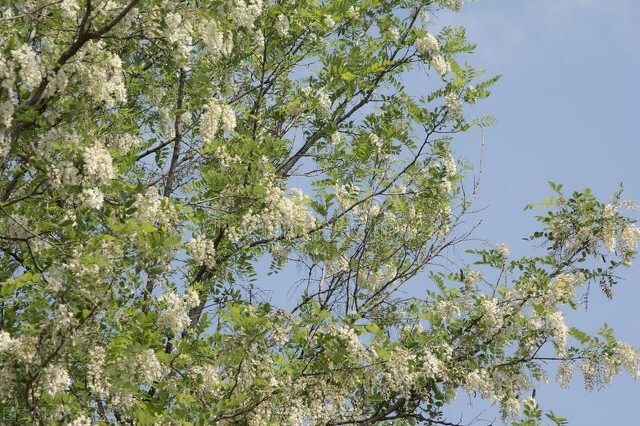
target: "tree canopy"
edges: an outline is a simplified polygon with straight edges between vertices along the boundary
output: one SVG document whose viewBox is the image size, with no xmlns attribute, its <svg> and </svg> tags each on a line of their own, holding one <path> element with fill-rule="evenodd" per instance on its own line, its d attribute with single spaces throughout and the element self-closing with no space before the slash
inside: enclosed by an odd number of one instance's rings
<svg viewBox="0 0 640 426">
<path fill-rule="evenodd" d="M 608 326 L 592 336 L 565 322 L 565 312 L 583 308 L 582 297 L 597 286 L 610 299 L 619 269 L 632 264 L 640 230 L 624 212 L 638 207 L 618 193 L 604 203 L 587 191 L 571 192 L 551 183 L 552 196 L 536 205 L 540 230 L 530 236 L 533 256 L 513 258 L 507 245 L 474 247 L 463 265 L 448 256 L 451 248 L 465 244 L 473 231 L 472 204 L 478 187 L 468 178 L 472 168 L 451 149 L 457 133 L 491 124 L 491 117 L 471 117 L 468 106 L 485 99 L 497 79 L 467 63 L 475 46 L 467 41 L 464 29 L 445 25 L 448 14 L 462 10 L 463 0 L 209 0 L 187 1 L 133 0 L 6 1 L 0 5 L 0 422 L 4 424 L 218 424 L 223 425 L 464 424 L 447 405 L 463 392 L 498 406 L 504 420 L 521 425 L 541 424 L 544 415 L 531 395 L 535 385 L 557 372 L 557 381 L 567 386 L 574 370 L 580 371 L 588 388 L 599 388 L 623 372 L 640 378 L 639 351 L 616 339 Z M 563 425 L 564 419 L 547 412 L 544 420 Z"/>
</svg>

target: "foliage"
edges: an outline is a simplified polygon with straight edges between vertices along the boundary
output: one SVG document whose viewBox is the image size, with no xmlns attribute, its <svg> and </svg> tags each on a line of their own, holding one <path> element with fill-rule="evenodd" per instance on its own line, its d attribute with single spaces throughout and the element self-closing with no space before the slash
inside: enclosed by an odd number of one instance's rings
<svg viewBox="0 0 640 426">
<path fill-rule="evenodd" d="M 495 81 L 461 60 L 474 50 L 463 29 L 444 26 L 434 17 L 462 9 L 462 0 L 263 1 L 241 0 L 160 1 L 156 0 L 3 1 L 0 20 L 0 406 L 3 424 L 374 424 L 451 424 L 446 405 L 462 390 L 499 406 L 503 417 L 528 425 L 542 423 L 543 415 L 534 400 L 524 400 L 536 382 L 547 380 L 544 363 L 557 360 L 560 382 L 567 385 L 573 368 L 581 368 L 587 387 L 598 388 L 623 370 L 639 377 L 638 351 L 615 339 L 607 327 L 594 337 L 564 323 L 563 312 L 580 308 L 579 287 L 596 282 L 610 298 L 618 269 L 631 264 L 640 231 L 621 211 L 632 206 L 617 194 L 609 205 L 600 202 L 587 190 L 567 196 L 554 183 L 555 198 L 544 201 L 539 230 L 531 237 L 541 255 L 511 259 L 507 245 L 470 250 L 476 264 L 444 269 L 446 250 L 469 237 L 462 227 L 474 197 L 464 190 L 462 164 L 451 153 L 452 134 L 491 122 L 488 118 L 469 119 L 463 108 L 486 97 Z M 274 281 L 290 296 L 289 301 L 271 301 L 265 288 Z M 567 421 L 549 412 L 545 418 L 559 425 Z M 408 296 L 399 289 L 418 285 Z"/>
</svg>

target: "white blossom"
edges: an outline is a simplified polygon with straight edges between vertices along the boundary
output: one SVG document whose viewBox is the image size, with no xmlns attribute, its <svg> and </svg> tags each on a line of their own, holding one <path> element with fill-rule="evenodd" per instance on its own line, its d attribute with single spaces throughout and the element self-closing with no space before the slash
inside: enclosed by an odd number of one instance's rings
<svg viewBox="0 0 640 426">
<path fill-rule="evenodd" d="M 220 100 L 213 98 L 207 105 L 200 121 L 200 133 L 203 139 L 207 142 L 211 142 L 219 131 L 228 132 L 232 132 L 236 126 L 236 117 L 230 105 L 227 104 Z"/>
<path fill-rule="evenodd" d="M 71 19 L 76 19 L 80 7 L 77 0 L 62 0 L 58 5 L 62 11 L 65 17 Z"/>
<path fill-rule="evenodd" d="M 97 394 L 107 394 L 112 386 L 106 376 L 105 366 L 106 368 L 106 352 L 104 348 L 99 346 L 97 346 L 89 350 L 88 354 L 87 373 L 87 385 L 90 390 Z"/>
<path fill-rule="evenodd" d="M 445 0 L 445 4 L 447 8 L 451 9 L 453 11 L 457 12 L 461 10 L 463 8 L 464 2 L 463 0 Z"/>
<path fill-rule="evenodd" d="M 102 208 L 104 201 L 104 195 L 99 189 L 94 187 L 95 188 L 87 188 L 83 189 L 82 194 L 82 199 L 84 204 L 91 208 L 98 210 Z"/>
<path fill-rule="evenodd" d="M 230 55 L 233 49 L 233 38 L 230 33 L 225 33 L 220 30 L 218 24 L 213 21 L 208 22 L 202 22 L 200 26 L 200 33 L 208 52 L 213 59 L 216 60 L 222 57 L 226 57 Z"/>
<path fill-rule="evenodd" d="M 286 16 L 282 14 L 279 14 L 276 18 L 275 22 L 274 27 L 276 31 L 281 37 L 285 37 L 288 36 L 289 32 L 289 22 Z"/>
<path fill-rule="evenodd" d="M 0 353 L 2 353 L 8 351 L 12 346 L 14 342 L 9 333 L 3 330 L 0 330 Z"/>
<path fill-rule="evenodd" d="M 394 27 L 390 27 L 386 32 L 387 37 L 392 41 L 396 41 L 399 39 L 400 35 L 398 28 Z"/>
<path fill-rule="evenodd" d="M 67 391 L 71 385 L 71 379 L 66 369 L 60 365 L 49 365 L 42 371 L 42 386 L 44 393 L 52 397 L 56 394 Z"/>
<path fill-rule="evenodd" d="M 89 182 L 100 184 L 108 182 L 116 177 L 112 162 L 112 158 L 108 150 L 99 142 L 95 142 L 93 146 L 85 148 L 82 157 L 84 162 L 82 171 L 86 180 Z"/>
<path fill-rule="evenodd" d="M 85 415 L 81 415 L 68 424 L 67 422 L 67 426 L 90 426 L 93 424 L 91 418 Z"/>
<path fill-rule="evenodd" d="M 442 161 L 443 166 L 445 171 L 448 176 L 455 176 L 457 172 L 457 168 L 455 160 L 450 152 L 448 152 L 443 156 Z"/>
<path fill-rule="evenodd" d="M 238 242 L 244 237 L 256 233 L 265 238 L 274 238 L 281 235 L 286 239 L 298 238 L 307 236 L 307 231 L 315 226 L 315 219 L 307 209 L 305 205 L 307 198 L 300 190 L 292 189 L 290 197 L 286 195 L 279 187 L 268 188 L 265 200 L 265 206 L 258 211 L 251 210 L 243 216 L 240 225 L 229 229 L 228 236 L 231 242 Z"/>
<path fill-rule="evenodd" d="M 137 354 L 124 365 L 127 369 L 132 368 L 138 377 L 145 383 L 151 383 L 154 381 L 159 379 L 165 371 L 165 369 L 158 359 L 155 353 L 152 349 L 147 349 Z"/>
<path fill-rule="evenodd" d="M 194 238 L 187 244 L 187 248 L 191 253 L 194 260 L 198 265 L 205 265 L 212 269 L 216 262 L 215 257 L 216 251 L 214 242 L 207 239 L 203 235 L 199 235 Z"/>
<path fill-rule="evenodd" d="M 504 243 L 500 243 L 502 244 L 498 244 L 495 248 L 496 252 L 504 259 L 508 258 L 510 254 L 509 246 Z"/>
<path fill-rule="evenodd" d="M 416 40 L 416 49 L 420 55 L 425 55 L 431 53 L 439 52 L 439 45 L 438 41 L 435 36 L 429 33 L 428 32 L 425 36 L 421 37 Z"/>
<path fill-rule="evenodd" d="M 463 113 L 463 108 L 458 96 L 454 93 L 450 93 L 446 95 L 445 99 L 448 112 L 448 118 L 455 120 L 461 118 Z"/>
<path fill-rule="evenodd" d="M 245 28 L 252 29 L 255 21 L 261 13 L 263 8 L 263 4 L 262 0 L 234 0 L 231 15 L 233 17 L 233 21 L 235 25 L 241 28 Z"/>
<path fill-rule="evenodd" d="M 445 60 L 443 56 L 436 54 L 437 55 L 432 55 L 429 61 L 431 66 L 441 75 L 446 75 L 450 70 L 450 64 Z"/>
<path fill-rule="evenodd" d="M 178 12 L 169 12 L 164 17 L 164 19 L 166 26 L 164 33 L 165 39 L 170 43 L 176 46 L 180 56 L 185 57 L 189 54 L 193 41 L 191 35 L 192 28 L 190 22 L 187 20 L 183 20 L 183 18 Z"/>
<path fill-rule="evenodd" d="M 32 88 L 33 88 L 39 85 L 42 79 L 42 75 L 40 69 L 40 61 L 34 50 L 28 44 L 24 44 L 12 51 L 11 55 L 20 67 L 20 77 L 23 83 Z"/>
<path fill-rule="evenodd" d="M 323 19 L 323 26 L 324 24 L 325 28 L 330 29 L 334 27 L 335 26 L 335 22 L 331 15 L 325 15 Z"/>
<path fill-rule="evenodd" d="M 182 298 L 174 292 L 167 292 L 158 299 L 158 303 L 162 307 L 159 313 L 157 323 L 159 327 L 169 330 L 174 336 L 179 333 L 192 322 L 189 316 L 189 310 L 200 303 L 199 297 L 195 291 L 189 289 Z"/>
</svg>

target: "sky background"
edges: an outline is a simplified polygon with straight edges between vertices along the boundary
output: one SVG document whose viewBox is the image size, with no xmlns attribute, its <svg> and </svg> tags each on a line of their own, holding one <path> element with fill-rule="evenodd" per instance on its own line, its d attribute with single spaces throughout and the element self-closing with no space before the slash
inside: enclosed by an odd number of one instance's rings
<svg viewBox="0 0 640 426">
<path fill-rule="evenodd" d="M 477 206 L 487 208 L 476 216 L 483 221 L 475 236 L 493 243 L 509 243 L 514 256 L 532 254 L 531 245 L 520 240 L 536 229 L 535 213 L 522 211 L 526 204 L 553 195 L 546 181 L 563 182 L 566 192 L 590 187 L 601 200 L 606 200 L 624 183 L 624 198 L 640 201 L 638 114 L 640 55 L 640 0 L 481 0 L 467 3 L 460 14 L 439 14 L 441 24 L 465 26 L 470 41 L 478 44 L 476 52 L 468 58 L 468 63 L 487 70 L 488 75 L 502 74 L 503 78 L 493 88 L 491 97 L 474 109 L 473 114 L 491 114 L 498 123 L 485 131 L 484 163 Z M 537 388 L 537 399 L 541 406 L 569 419 L 571 425 L 640 425 L 637 403 L 640 399 L 640 382 L 620 375 L 611 386 L 599 391 L 585 391 L 581 377 L 574 378 L 572 389 L 564 390 L 553 384 Z M 605 320 L 615 330 L 617 338 L 640 348 L 640 259 L 623 273 L 625 280 L 614 289 L 615 299 L 609 302 L 598 289 L 592 289 L 588 312 L 568 315 L 569 323 L 585 330 L 596 331 Z M 453 144 L 455 151 L 477 166 L 480 156 L 482 136 L 478 129 L 456 137 Z M 474 413 L 491 420 L 496 415 L 489 410 L 481 414 L 481 404 L 475 404 L 463 419 L 469 421 Z M 466 405 L 469 399 L 460 393 L 460 401 Z"/>
</svg>

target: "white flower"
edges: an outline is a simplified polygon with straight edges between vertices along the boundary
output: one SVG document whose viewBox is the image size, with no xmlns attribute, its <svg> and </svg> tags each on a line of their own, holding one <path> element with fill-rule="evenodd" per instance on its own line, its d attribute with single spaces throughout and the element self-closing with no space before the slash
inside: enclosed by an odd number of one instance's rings
<svg viewBox="0 0 640 426">
<path fill-rule="evenodd" d="M 329 96 L 324 88 L 319 88 L 315 89 L 311 87 L 305 87 L 302 91 L 305 95 L 311 97 L 315 98 L 315 102 L 321 107 L 321 112 L 329 112 L 331 105 L 331 100 Z"/>
<path fill-rule="evenodd" d="M 255 20 L 258 18 L 261 13 L 263 8 L 263 4 L 262 0 L 251 0 L 247 1 L 243 0 L 234 0 L 230 15 L 233 17 L 233 21 L 236 26 L 249 29 L 253 28 Z"/>
<path fill-rule="evenodd" d="M 0 353 L 6 352 L 10 349 L 14 342 L 14 339 L 12 339 L 9 333 L 3 330 L 0 330 Z"/>
<path fill-rule="evenodd" d="M 20 67 L 20 77 L 24 84 L 32 88 L 38 86 L 43 78 L 40 69 L 40 62 L 34 50 L 28 44 L 24 44 L 12 51 L 11 55 Z"/>
<path fill-rule="evenodd" d="M 437 54 L 433 55 L 430 59 L 430 64 L 439 74 L 443 75 L 447 74 L 450 70 L 450 65 L 441 55 Z"/>
<path fill-rule="evenodd" d="M 329 144 L 333 146 L 336 146 L 341 142 L 342 138 L 341 134 L 339 132 L 335 132 L 331 134 L 329 138 Z"/>
<path fill-rule="evenodd" d="M 82 156 L 84 161 L 83 170 L 86 181 L 99 184 L 105 183 L 115 178 L 115 173 L 112 162 L 112 158 L 108 150 L 99 142 L 95 142 L 93 146 L 85 148 Z"/>
<path fill-rule="evenodd" d="M 200 33 L 209 53 L 214 60 L 216 60 L 221 57 L 225 57 L 230 55 L 233 49 L 233 37 L 228 33 L 223 33 L 214 21 L 200 24 Z"/>
<path fill-rule="evenodd" d="M 560 364 L 558 368 L 556 379 L 559 383 L 562 388 L 569 388 L 572 376 L 573 371 L 573 367 L 568 363 L 565 362 Z"/>
<path fill-rule="evenodd" d="M 509 247 L 507 244 L 501 243 L 503 244 L 498 244 L 495 248 L 495 249 L 502 258 L 506 259 L 508 258 L 510 253 Z"/>
<path fill-rule="evenodd" d="M 66 369 L 59 365 L 48 365 L 42 373 L 43 392 L 52 397 L 59 393 L 67 391 L 71 385 L 71 379 Z"/>
<path fill-rule="evenodd" d="M 133 368 L 138 377 L 145 383 L 151 383 L 161 377 L 165 370 L 163 366 L 158 359 L 155 353 L 152 349 L 147 349 L 137 354 L 126 364 L 128 368 Z"/>
<path fill-rule="evenodd" d="M 93 392 L 97 394 L 107 394 L 111 386 L 105 374 L 106 358 L 106 352 L 104 348 L 97 346 L 89 350 L 88 354 L 87 373 L 87 387 Z"/>
<path fill-rule="evenodd" d="M 351 5 L 347 11 L 347 17 L 351 19 L 357 19 L 359 16 L 359 11 L 357 6 L 353 5 Z"/>
<path fill-rule="evenodd" d="M 102 192 L 97 188 L 84 188 L 82 194 L 82 199 L 84 204 L 91 208 L 98 210 L 102 208 L 104 201 L 104 196 Z"/>
<path fill-rule="evenodd" d="M 203 235 L 198 235 L 197 237 L 192 239 L 187 245 L 187 249 L 191 252 L 193 258 L 198 265 L 205 265 L 211 268 L 216 264 L 215 257 L 216 251 L 214 242 L 205 238 Z"/>
<path fill-rule="evenodd" d="M 212 141 L 220 130 L 224 132 L 232 132 L 236 126 L 236 118 L 231 106 L 217 99 L 213 98 L 207 105 L 200 121 L 200 133 L 202 138 L 207 142 Z"/>
<path fill-rule="evenodd" d="M 290 25 L 289 27 L 289 22 L 286 16 L 282 14 L 279 14 L 276 19 L 276 21 L 274 25 L 274 27 L 276 31 L 281 37 L 286 37 L 287 35 L 288 37 Z"/>
<path fill-rule="evenodd" d="M 71 422 L 66 425 L 69 426 L 91 426 L 92 424 L 92 419 L 89 417 L 85 415 L 81 415 Z"/>
<path fill-rule="evenodd" d="M 439 45 L 438 41 L 434 35 L 428 33 L 423 37 L 416 39 L 416 49 L 420 55 L 425 55 L 430 53 L 439 52 Z"/>
<path fill-rule="evenodd" d="M 159 313 L 157 322 L 160 327 L 170 330 L 173 335 L 177 334 L 190 324 L 191 320 L 188 314 L 190 309 L 199 305 L 200 301 L 199 297 L 196 291 L 190 289 L 181 297 L 173 292 L 166 293 L 159 298 L 158 302 L 162 307 Z"/>
<path fill-rule="evenodd" d="M 508 398 L 503 402 L 502 407 L 503 419 L 517 419 L 520 414 L 521 406 L 519 401 L 515 398 L 511 397 L 512 398 Z"/>
<path fill-rule="evenodd" d="M 551 336 L 555 347 L 558 354 L 562 356 L 566 351 L 566 346 L 568 335 L 568 328 L 564 321 L 562 313 L 558 310 L 556 310 L 548 315 L 547 322 L 550 328 Z"/>
<path fill-rule="evenodd" d="M 64 17 L 71 19 L 75 19 L 80 8 L 77 0 L 63 0 L 58 4 L 63 13 Z"/>
<path fill-rule="evenodd" d="M 463 0 L 445 0 L 445 3 L 446 7 L 453 11 L 457 12 L 461 10 L 463 8 L 464 2 Z"/>
<path fill-rule="evenodd" d="M 382 143 L 380 142 L 380 138 L 374 133 L 369 133 L 368 138 L 371 143 L 376 149 L 377 152 L 381 152 L 380 151 L 382 147 Z"/>
<path fill-rule="evenodd" d="M 452 176 L 456 175 L 457 170 L 456 163 L 453 157 L 449 151 L 443 158 L 442 161 L 444 169 L 448 176 Z"/>
<path fill-rule="evenodd" d="M 425 25 L 429 22 L 430 18 L 428 12 L 424 9 L 419 12 L 418 17 L 424 26 Z"/>
<path fill-rule="evenodd" d="M 162 199 L 156 187 L 149 187 L 144 194 L 136 194 L 136 199 L 134 206 L 136 209 L 135 217 L 139 220 L 143 221 L 148 220 L 154 220 L 160 208 Z"/>
<path fill-rule="evenodd" d="M 286 196 L 280 188 L 273 187 L 266 190 L 265 207 L 257 211 L 250 211 L 244 215 L 239 226 L 231 228 L 228 234 L 230 241 L 237 243 L 244 237 L 255 233 L 265 238 L 273 238 L 280 236 L 287 240 L 308 236 L 307 231 L 315 226 L 315 218 L 307 209 L 305 204 L 309 200 L 300 190 L 291 189 L 291 196 Z"/>
<path fill-rule="evenodd" d="M 498 328 L 502 327 L 503 321 L 503 317 L 499 310 L 498 304 L 498 300 L 495 298 L 481 300 L 480 309 L 482 315 L 482 319 L 486 326 L 490 328 Z"/>
<path fill-rule="evenodd" d="M 448 111 L 448 118 L 453 119 L 461 119 L 463 112 L 463 108 L 461 103 L 458 97 L 455 93 L 450 93 L 446 95 L 445 100 Z"/>
<path fill-rule="evenodd" d="M 399 39 L 400 35 L 398 28 L 394 27 L 390 27 L 387 31 L 386 33 L 388 38 L 393 41 L 397 41 Z"/>
<path fill-rule="evenodd" d="M 325 15 L 323 21 L 323 25 L 328 29 L 330 29 L 335 26 L 335 22 L 331 15 Z"/>
<path fill-rule="evenodd" d="M 329 110 L 331 105 L 331 101 L 329 96 L 324 88 L 320 88 L 316 90 L 316 95 L 317 101 L 321 108 L 325 110 Z"/>
</svg>

